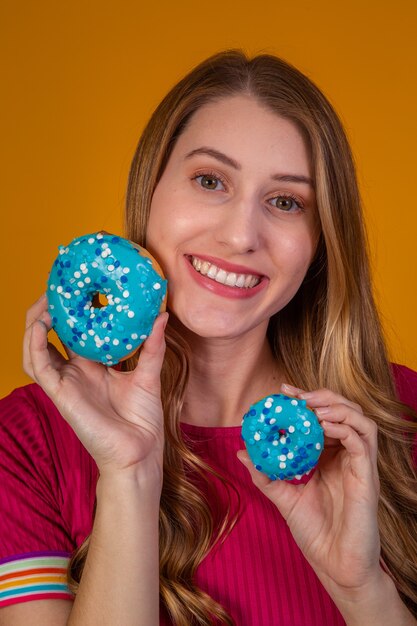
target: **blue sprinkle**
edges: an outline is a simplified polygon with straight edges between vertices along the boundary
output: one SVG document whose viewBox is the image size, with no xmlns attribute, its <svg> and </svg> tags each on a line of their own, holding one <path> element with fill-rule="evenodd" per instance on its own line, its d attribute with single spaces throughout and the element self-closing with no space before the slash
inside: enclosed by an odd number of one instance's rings
<svg viewBox="0 0 417 626">
<path fill-rule="evenodd" d="M 71 262 L 68 260 L 67 260 L 64 265 L 67 269 L 68 268 L 71 266 Z"/>
<path fill-rule="evenodd" d="M 262 411 L 262 413 L 266 415 L 267 414 L 271 411 L 270 410 L 269 408 L 264 408 Z"/>
<path fill-rule="evenodd" d="M 128 279 L 124 274 L 120 279 L 121 282 L 124 283 L 128 282 Z"/>
<path fill-rule="evenodd" d="M 313 443 L 310 443 L 305 446 L 309 449 L 313 448 L 314 443 L 313 445 Z"/>
<path fill-rule="evenodd" d="M 101 282 L 107 282 L 108 280 L 106 276 L 101 276 L 100 278 Z"/>
<path fill-rule="evenodd" d="M 269 435 L 267 439 L 267 441 L 271 442 L 274 441 L 275 438 L 274 435 Z"/>
<path fill-rule="evenodd" d="M 119 239 L 119 237 L 115 236 L 113 238 L 112 236 L 111 243 L 118 243 Z"/>
<path fill-rule="evenodd" d="M 101 254 L 101 250 L 102 249 L 99 248 L 95 249 L 95 252 L 96 256 L 100 256 Z"/>
<path fill-rule="evenodd" d="M 108 351 L 110 350 L 110 347 L 107 343 L 102 346 L 103 348 L 103 350 Z"/>
<path fill-rule="evenodd" d="M 118 260 L 116 260 L 114 264 L 115 268 L 119 267 L 120 265 L 120 261 Z"/>
<path fill-rule="evenodd" d="M 59 269 L 57 272 L 58 276 L 62 276 L 62 269 Z"/>
<path fill-rule="evenodd" d="M 75 315 L 75 313 L 76 313 L 74 309 L 70 309 L 69 312 L 70 315 Z"/>
<path fill-rule="evenodd" d="M 126 344 L 130 341 L 129 340 L 128 338 L 125 338 L 121 341 L 124 341 L 122 342 Z"/>
<path fill-rule="evenodd" d="M 68 342 L 69 347 L 73 348 L 71 347 L 73 347 L 73 343 L 69 341 Z"/>
<path fill-rule="evenodd" d="M 263 457 L 261 458 L 267 458 L 269 455 L 267 451 L 264 451 L 261 456 Z"/>
<path fill-rule="evenodd" d="M 251 409 L 249 413 L 249 415 L 256 415 L 256 411 L 255 409 Z"/>
<path fill-rule="evenodd" d="M 72 338 L 73 342 L 78 342 L 78 337 L 75 335 L 74 334 Z"/>
<path fill-rule="evenodd" d="M 262 466 L 258 465 L 255 465 L 255 467 L 258 471 L 262 471 Z"/>
<path fill-rule="evenodd" d="M 288 454 L 289 450 L 287 447 L 283 447 L 282 450 L 282 454 Z"/>
<path fill-rule="evenodd" d="M 294 462 L 291 463 L 291 467 L 293 467 L 295 469 L 297 469 L 298 465 L 298 463 Z"/>
<path fill-rule="evenodd" d="M 56 324 L 57 323 L 57 319 L 58 318 L 54 317 L 52 319 L 53 324 Z"/>
<path fill-rule="evenodd" d="M 287 476 L 283 473 L 280 473 L 278 476 L 280 480 L 284 480 L 286 477 Z"/>
</svg>

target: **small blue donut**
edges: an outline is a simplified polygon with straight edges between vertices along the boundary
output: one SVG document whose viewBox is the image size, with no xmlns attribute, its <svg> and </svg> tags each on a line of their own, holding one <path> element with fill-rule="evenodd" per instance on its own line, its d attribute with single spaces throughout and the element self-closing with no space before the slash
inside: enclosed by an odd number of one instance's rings
<svg viewBox="0 0 417 626">
<path fill-rule="evenodd" d="M 155 318 L 164 306 L 167 284 L 157 264 L 146 250 L 128 240 L 107 233 L 99 232 L 75 238 L 68 246 L 59 246 L 59 253 L 50 272 L 47 289 L 48 309 L 52 319 L 52 326 L 63 343 L 76 353 L 86 358 L 110 366 L 119 362 L 135 351 L 150 334 Z M 107 302 L 101 307 L 99 295 Z"/>
<path fill-rule="evenodd" d="M 306 401 L 294 398 L 281 394 L 271 394 L 252 405 L 244 416 L 242 423 L 242 437 L 249 455 L 256 469 L 264 473 L 272 480 L 287 480 L 298 479 L 316 466 L 324 445 L 324 439 L 323 430 L 318 421 L 316 416 L 310 409 L 306 408 Z"/>
</svg>

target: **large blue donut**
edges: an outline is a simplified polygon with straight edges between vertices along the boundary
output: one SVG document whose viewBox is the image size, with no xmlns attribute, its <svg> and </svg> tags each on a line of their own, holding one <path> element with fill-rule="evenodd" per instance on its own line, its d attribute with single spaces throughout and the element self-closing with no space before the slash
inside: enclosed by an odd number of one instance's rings
<svg viewBox="0 0 417 626">
<path fill-rule="evenodd" d="M 324 441 L 323 430 L 319 423 L 315 414 L 306 407 L 306 401 L 281 394 L 271 394 L 252 405 L 244 416 L 242 423 L 242 437 L 249 455 L 256 468 L 267 475 L 272 480 L 291 480 L 295 478 L 299 479 L 316 465 L 323 449 Z"/>
<path fill-rule="evenodd" d="M 52 320 L 52 325 L 62 342 L 77 354 L 109 366 L 118 363 L 136 350 L 150 334 L 154 321 L 160 310 L 166 295 L 167 281 L 155 270 L 149 253 L 126 239 L 106 233 L 99 232 L 75 238 L 68 246 L 59 246 L 59 253 L 50 272 L 47 289 L 48 307 Z M 107 304 L 99 307 L 97 297 L 99 293 L 107 299 Z"/>
</svg>

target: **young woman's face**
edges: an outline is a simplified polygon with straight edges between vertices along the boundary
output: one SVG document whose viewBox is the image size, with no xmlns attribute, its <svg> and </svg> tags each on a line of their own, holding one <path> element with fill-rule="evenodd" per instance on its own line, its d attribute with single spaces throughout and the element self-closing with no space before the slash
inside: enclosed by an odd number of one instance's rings
<svg viewBox="0 0 417 626">
<path fill-rule="evenodd" d="M 186 327 L 202 337 L 235 337 L 261 325 L 265 330 L 270 317 L 285 306 L 297 291 L 313 258 L 318 235 L 318 222 L 309 154 L 302 135 L 293 123 L 276 115 L 249 96 L 234 96 L 205 105 L 196 112 L 176 143 L 153 197 L 147 233 L 147 246 L 161 264 L 168 280 L 169 308 Z"/>
</svg>

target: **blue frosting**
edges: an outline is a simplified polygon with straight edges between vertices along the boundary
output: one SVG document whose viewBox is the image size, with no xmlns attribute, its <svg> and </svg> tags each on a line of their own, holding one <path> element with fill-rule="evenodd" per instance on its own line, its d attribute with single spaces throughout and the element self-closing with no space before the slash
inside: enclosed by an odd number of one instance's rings
<svg viewBox="0 0 417 626">
<path fill-rule="evenodd" d="M 298 478 L 307 473 L 316 465 L 324 445 L 324 434 L 315 414 L 306 407 L 306 401 L 294 398 L 281 394 L 271 394 L 251 406 L 243 418 L 242 427 L 242 437 L 249 455 L 256 468 L 267 475 L 272 480 L 290 480 Z"/>
<path fill-rule="evenodd" d="M 50 272 L 47 289 L 48 309 L 52 319 L 52 326 L 64 344 L 81 356 L 110 366 L 115 364 L 137 349 L 149 335 L 167 291 L 167 282 L 153 268 L 151 259 L 142 255 L 140 247 L 118 236 L 99 232 L 75 238 L 68 246 L 59 246 L 59 253 Z M 104 306 L 93 306 L 98 294 L 108 300 Z"/>
</svg>

